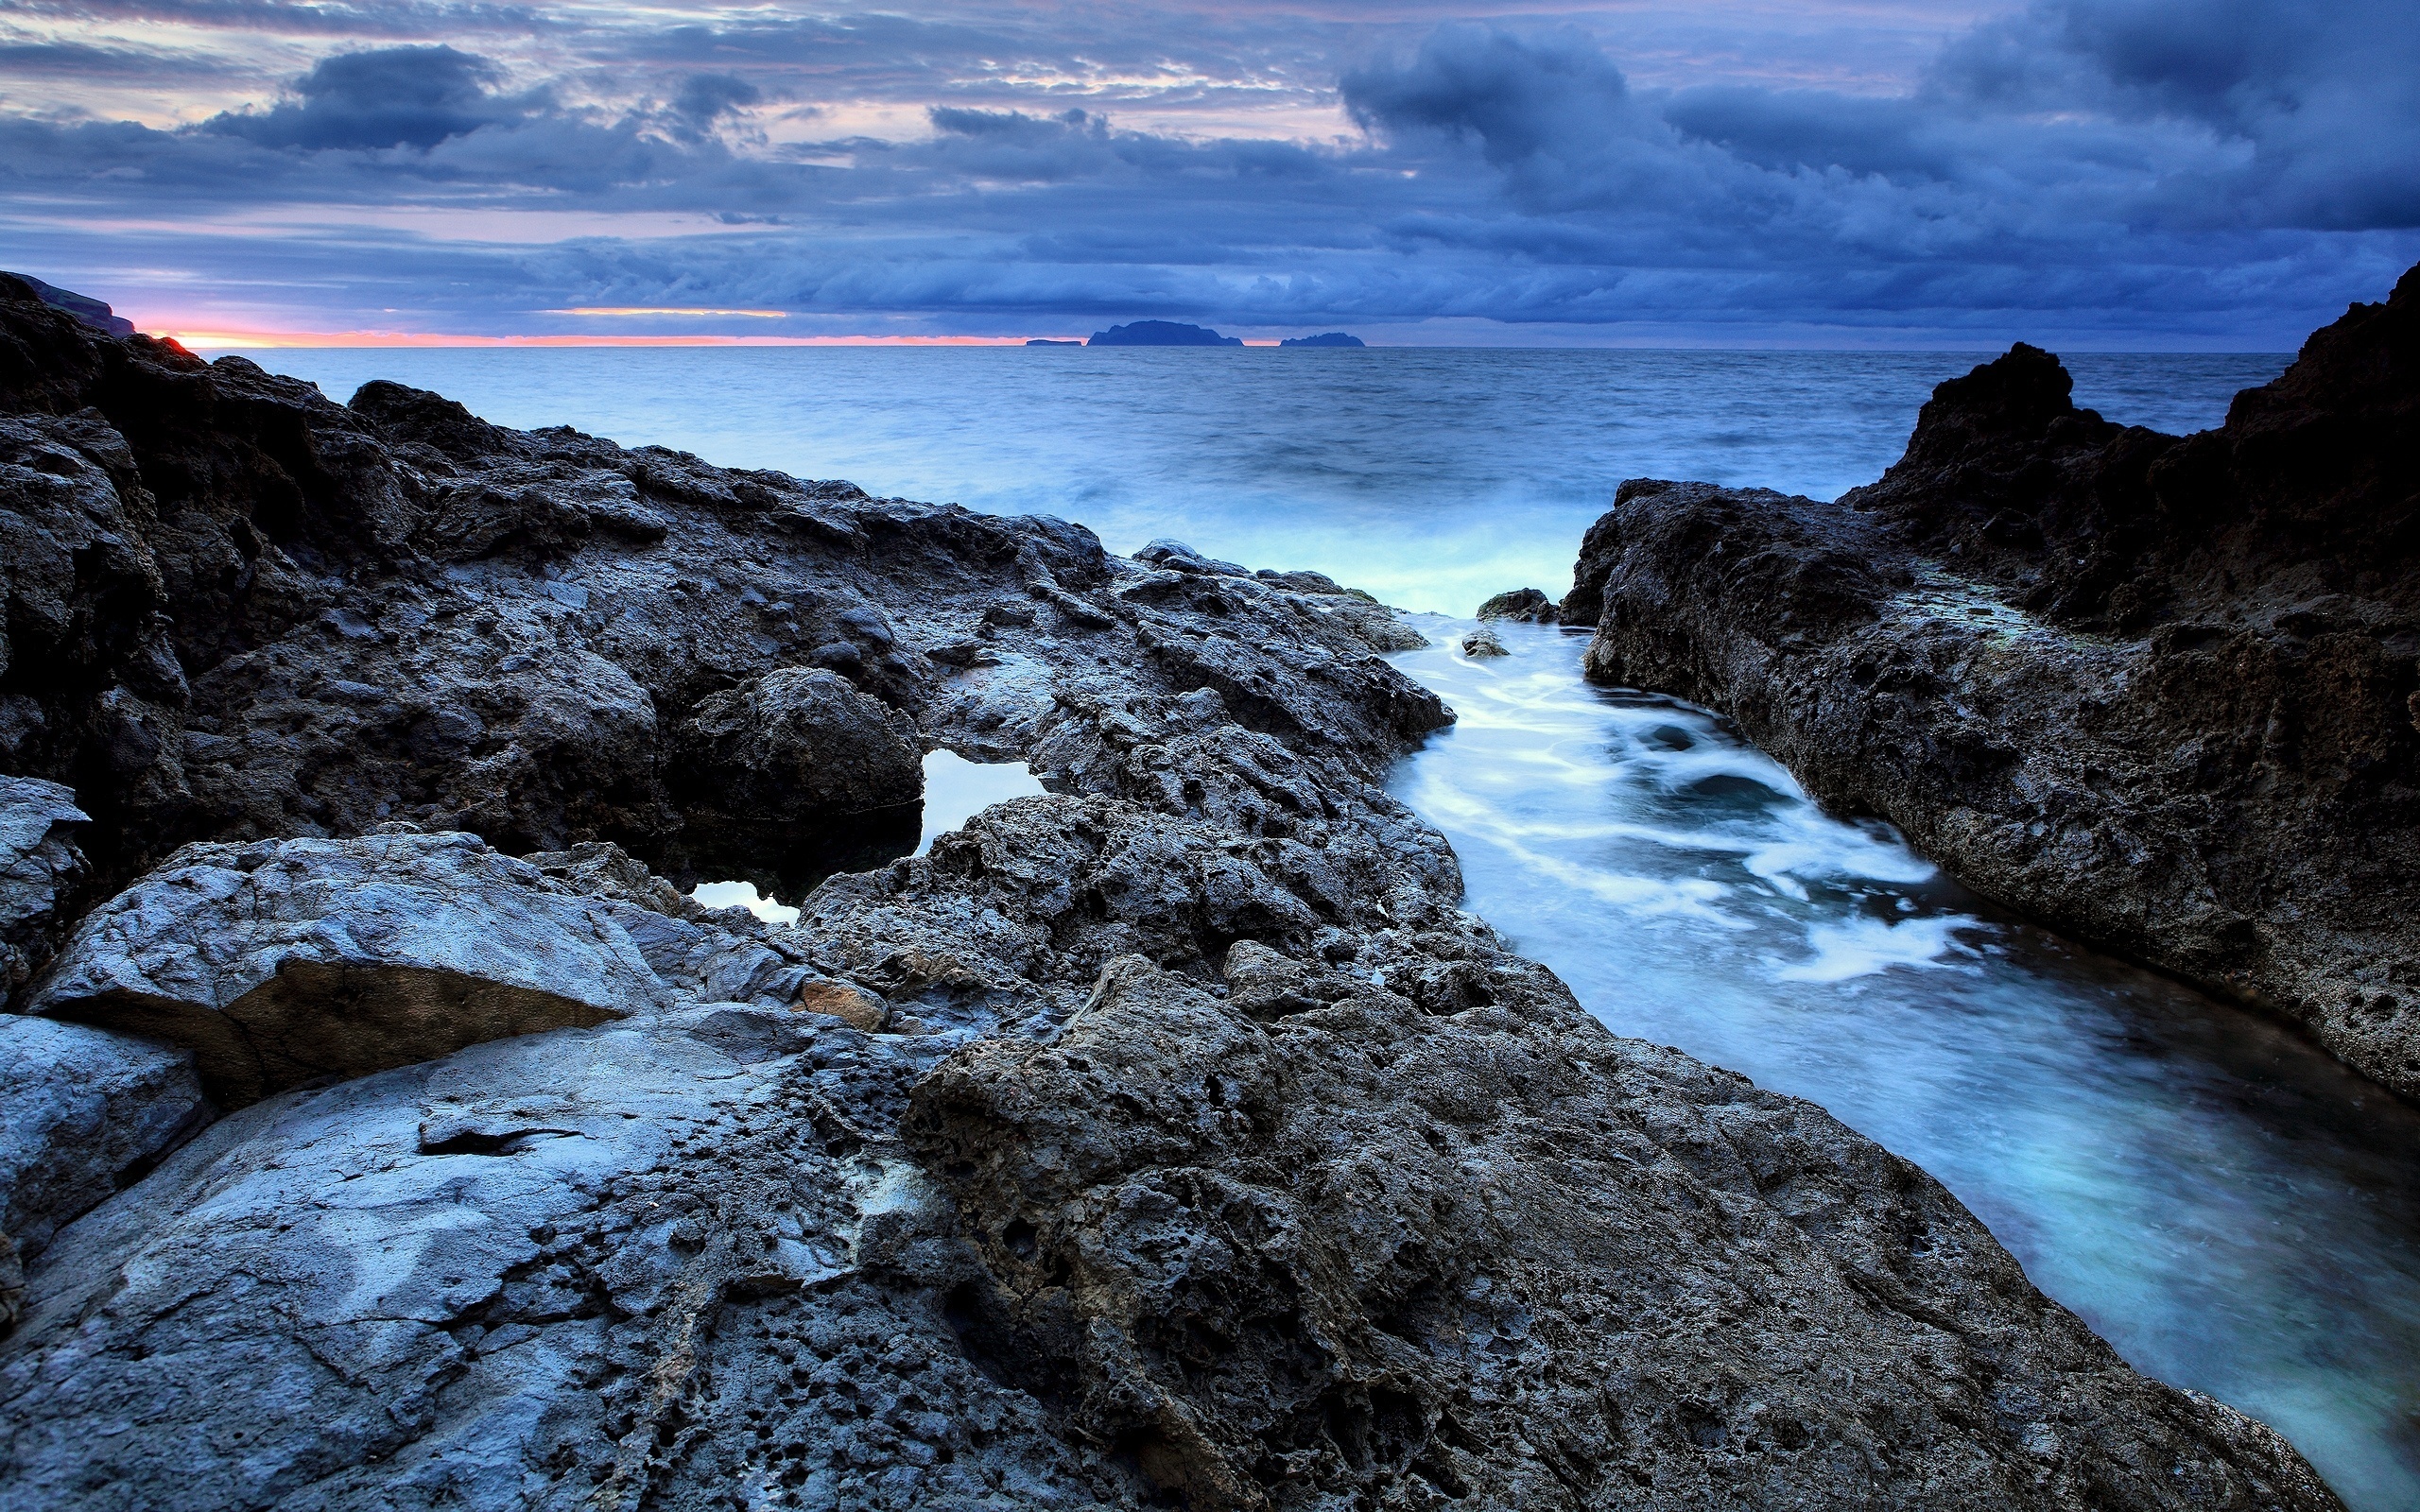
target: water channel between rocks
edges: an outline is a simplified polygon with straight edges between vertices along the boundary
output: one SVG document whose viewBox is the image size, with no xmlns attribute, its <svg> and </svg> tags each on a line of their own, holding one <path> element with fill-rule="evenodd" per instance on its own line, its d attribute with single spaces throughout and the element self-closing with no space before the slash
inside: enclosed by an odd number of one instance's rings
<svg viewBox="0 0 2420 1512">
<path fill-rule="evenodd" d="M 1824 816 L 1783 768 L 1701 708 L 1582 681 L 1580 634 L 1519 625 L 1497 626 L 1510 657 L 1472 661 L 1453 648 L 1467 622 L 1422 619 L 1435 644 L 1394 659 L 1461 716 L 1398 770 L 1392 790 L 1452 840 L 1466 873 L 1468 906 L 1560 975 L 1614 1032 L 1665 1043 L 1817 1104 L 1936 1176 L 1987 1223 L 2045 1291 L 2082 1315 L 2139 1369 L 2239 1406 L 2286 1434 L 2358 1512 L 2420 1508 L 2420 1112 L 2358 1078 L 2285 1027 L 2010 919 L 1948 881 L 1883 825 Z"/>
</svg>

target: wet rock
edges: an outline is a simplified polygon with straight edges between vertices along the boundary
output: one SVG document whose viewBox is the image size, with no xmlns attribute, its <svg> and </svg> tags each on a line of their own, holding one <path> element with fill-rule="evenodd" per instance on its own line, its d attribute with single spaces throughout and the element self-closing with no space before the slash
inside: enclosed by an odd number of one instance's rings
<svg viewBox="0 0 2420 1512">
<path fill-rule="evenodd" d="M 1584 541 L 1564 621 L 1593 623 L 1592 676 L 1676 694 L 1721 709 L 1830 806 L 1886 816 L 1970 886 L 2071 934 L 2299 1021 L 2349 1064 L 2406 1094 L 2420 1093 L 2419 789 L 2420 576 L 2411 526 L 2420 507 L 2420 268 L 2382 305 L 2362 305 L 2311 338 L 2286 375 L 2238 396 L 2223 428 L 2183 438 L 2117 426 L 2071 404 L 2068 375 L 2050 354 L 2024 346 L 1935 390 L 1899 463 L 1836 505 L 1700 484 L 1632 480 Z"/>
<path fill-rule="evenodd" d="M 1479 606 L 1476 616 L 1481 620 L 1500 619 L 1548 625 L 1560 623 L 1560 609 L 1556 602 L 1535 588 L 1525 588 L 1491 596 Z"/>
<path fill-rule="evenodd" d="M 51 959 L 71 917 L 67 911 L 87 874 L 87 864 L 74 838 L 76 829 L 88 821 L 68 789 L 34 779 L 0 777 L 0 1001 L 12 996 Z"/>
<path fill-rule="evenodd" d="M 143 1177 L 164 1156 L 216 1115 L 201 1090 L 190 1052 L 154 1040 L 33 1017 L 0 1015 L 0 1105 L 9 1110 L 0 1126 L 0 1224 L 25 1261 L 39 1256 L 58 1229 Z"/>
<path fill-rule="evenodd" d="M 538 868 L 494 852 L 471 834 L 396 834 L 354 839 L 194 845 L 84 920 L 26 1005 L 29 1011 L 155 1038 L 191 1049 L 202 1084 L 220 1106 L 236 1108 L 316 1076 L 358 1076 L 391 1065 L 431 1058 L 485 1040 L 599 1022 L 659 1005 L 664 987 L 611 911 L 544 888 Z"/>
<path fill-rule="evenodd" d="M 859 859 L 877 860 L 913 849 L 922 799 L 922 755 L 913 720 L 866 696 L 834 670 L 782 668 L 702 701 L 689 719 L 678 783 L 689 819 L 678 844 L 690 870 L 745 872 L 769 834 L 779 836 L 785 863 L 764 880 L 786 891 Z"/>
<path fill-rule="evenodd" d="M 1483 626 L 1463 635 L 1459 644 L 1463 656 L 1475 658 L 1491 658 L 1503 657 L 1510 654 L 1502 640 L 1492 630 Z"/>
</svg>

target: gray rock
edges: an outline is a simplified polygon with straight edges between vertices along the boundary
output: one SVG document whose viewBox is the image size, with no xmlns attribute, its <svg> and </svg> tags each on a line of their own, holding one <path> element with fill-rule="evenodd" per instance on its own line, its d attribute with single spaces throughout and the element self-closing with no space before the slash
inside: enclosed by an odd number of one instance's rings
<svg viewBox="0 0 2420 1512">
<path fill-rule="evenodd" d="M 1541 591 L 1533 588 L 1524 588 L 1491 596 L 1479 606 L 1476 617 L 1481 620 L 1499 619 L 1550 625 L 1560 623 L 1560 607 Z"/>
<path fill-rule="evenodd" d="M 0 776 L 0 1002 L 11 997 L 52 958 L 69 919 L 63 909 L 87 876 L 88 866 L 74 838 L 75 828 L 89 822 L 69 789 L 35 779 Z"/>
<path fill-rule="evenodd" d="M 824 1505 L 1091 1508 L 1137 1505 L 1138 1479 L 1105 1452 L 1058 1438 L 1041 1403 L 970 1362 L 957 1333 L 960 1290 L 983 1281 L 950 1232 L 949 1205 L 895 1147 L 860 1128 L 913 1071 L 859 1035 L 783 1012 L 716 1006 L 647 1022 L 496 1041 L 434 1063 L 273 1098 L 220 1122 L 147 1179 L 66 1233 L 35 1279 L 20 1339 L 0 1361 L 0 1482 L 11 1502 L 60 1509 L 710 1507 L 778 1503 L 786 1489 Z"/>
<path fill-rule="evenodd" d="M 835 670 L 782 668 L 701 702 L 685 728 L 683 767 L 673 785 L 689 817 L 677 845 L 686 868 L 729 875 L 751 872 L 784 892 L 859 859 L 872 862 L 913 848 L 922 799 L 922 755 L 914 721 L 860 692 Z M 785 861 L 778 868 L 761 866 L 770 837 L 781 838 Z"/>
<path fill-rule="evenodd" d="M 474 835 L 395 833 L 347 841 L 302 840 L 194 846 L 89 917 L 71 938 L 52 972 L 27 999 L 28 1011 L 154 1037 L 193 1050 L 202 1084 L 221 1106 L 234 1108 L 315 1076 L 355 1076 L 494 1038 L 612 1019 L 662 1005 L 665 988 L 611 912 L 590 901 L 547 890 L 537 868 L 492 850 Z"/>
<path fill-rule="evenodd" d="M 1233 576 L 1251 576 L 1251 571 L 1235 563 L 1207 558 L 1183 542 L 1166 539 L 1152 541 L 1132 555 L 1135 560 L 1172 571 L 1197 575 Z"/>
<path fill-rule="evenodd" d="M 1502 640 L 1491 629 L 1483 626 L 1465 634 L 1460 641 L 1460 647 L 1464 656 L 1475 658 L 1491 658 L 1503 657 L 1510 654 Z"/>
<path fill-rule="evenodd" d="M 1128 956 L 1108 963 L 1088 1000 L 1048 1045 L 993 1040 L 967 1049 L 917 1087 L 907 1131 L 959 1204 L 961 1224 L 999 1286 L 998 1358 L 1063 1360 L 1071 1423 L 1089 1440 L 1121 1444 L 1165 1496 L 1215 1506 L 1475 1505 L 2074 1507 L 2333 1506 L 2334 1499 L 2280 1438 L 2229 1408 L 2139 1378 L 2082 1324 L 2033 1291 L 2014 1263 L 1946 1191 L 1814 1108 L 1667 1051 L 1604 1035 L 1549 974 L 1465 934 L 1366 952 L 1329 1005 L 1259 1021 L 1195 977 Z M 1273 975 L 1256 951 L 1239 971 L 1255 988 Z"/>
<path fill-rule="evenodd" d="M 147 1174 L 163 1157 L 216 1115 L 201 1091 L 190 1052 L 133 1036 L 20 1015 L 0 1016 L 0 1105 L 8 1113 L 0 1127 L 0 1224 L 27 1262 L 39 1257 L 57 1230 Z"/>
</svg>

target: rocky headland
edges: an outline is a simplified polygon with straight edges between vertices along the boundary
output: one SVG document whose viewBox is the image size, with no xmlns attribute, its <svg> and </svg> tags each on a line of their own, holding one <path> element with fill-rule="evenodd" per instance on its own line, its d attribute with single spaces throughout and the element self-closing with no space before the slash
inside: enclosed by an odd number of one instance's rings
<svg viewBox="0 0 2420 1512">
<path fill-rule="evenodd" d="M 1465 912 L 1450 849 L 1377 784 L 1392 761 L 1451 715 L 1379 657 L 1417 640 L 1385 610 L 1312 573 L 1247 572 L 1165 541 L 1123 559 L 1076 524 L 981 516 L 554 430 L 503 431 L 435 395 L 372 383 L 344 406 L 248 363 L 94 332 L 0 279 L 0 552 L 9 620 L 0 683 L 0 925 L 12 1013 L 1 1017 L 0 1505 L 10 1508 L 1503 1507 L 2334 1508 L 2336 1501 L 2276 1435 L 2214 1400 L 2143 1379 L 2053 1302 L 1939 1184 L 1811 1106 L 1599 1026 L 1557 981 Z M 997 806 L 913 858 L 925 750 L 1028 763 L 1050 793 Z M 795 926 L 699 906 L 683 889 L 730 876 L 802 900 Z"/>
<path fill-rule="evenodd" d="M 2348 1064 L 2408 1096 L 2420 1093 L 2420 268 L 2381 304 L 2360 305 L 2312 336 L 2281 378 L 2238 395 L 2221 428 L 2182 438 L 2121 426 L 2071 404 L 2069 377 L 2054 356 L 2026 345 L 1934 390 L 1897 465 L 1834 504 L 1701 484 L 1634 479 L 1584 540 L 1562 623 L 1596 627 L 1586 660 L 1592 677 L 1679 695 L 1726 713 L 1830 807 L 1882 816 L 1973 888 L 2061 930 L 2299 1022 Z"/>
</svg>

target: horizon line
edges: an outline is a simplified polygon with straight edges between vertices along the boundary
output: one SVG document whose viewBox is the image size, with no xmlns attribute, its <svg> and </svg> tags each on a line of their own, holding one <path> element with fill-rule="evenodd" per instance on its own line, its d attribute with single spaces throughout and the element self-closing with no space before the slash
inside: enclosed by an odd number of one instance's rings
<svg viewBox="0 0 2420 1512">
<path fill-rule="evenodd" d="M 766 335 L 598 334 L 483 335 L 363 330 L 330 332 L 168 328 L 144 332 L 188 347 L 219 350 L 285 350 L 327 348 L 667 347 L 931 346 L 1024 346 L 1028 336 L 886 335 Z M 1082 341 L 1082 337 L 1051 337 L 1043 339 Z"/>
<path fill-rule="evenodd" d="M 636 348 L 919 348 L 1025 347 L 1035 341 L 1090 346 L 1083 336 L 874 334 L 785 335 L 596 334 L 464 334 L 383 330 L 320 331 L 272 331 L 164 325 L 139 328 L 141 334 L 170 340 L 185 348 L 228 352 L 289 350 Z M 1629 351 L 1753 352 L 1827 352 L 1874 355 L 1997 353 L 2006 350 L 2006 343 L 1821 345 L 1797 341 L 1728 344 L 1665 339 L 1601 343 L 1373 342 L 1361 350 Z M 2292 348 L 2080 345 L 2048 337 L 2052 350 L 2079 355 L 2184 355 L 2294 356 Z M 1247 350 L 1277 350 L 1281 338 L 1242 338 Z M 1115 348 L 1119 350 L 1197 350 L 1188 348 Z"/>
</svg>

